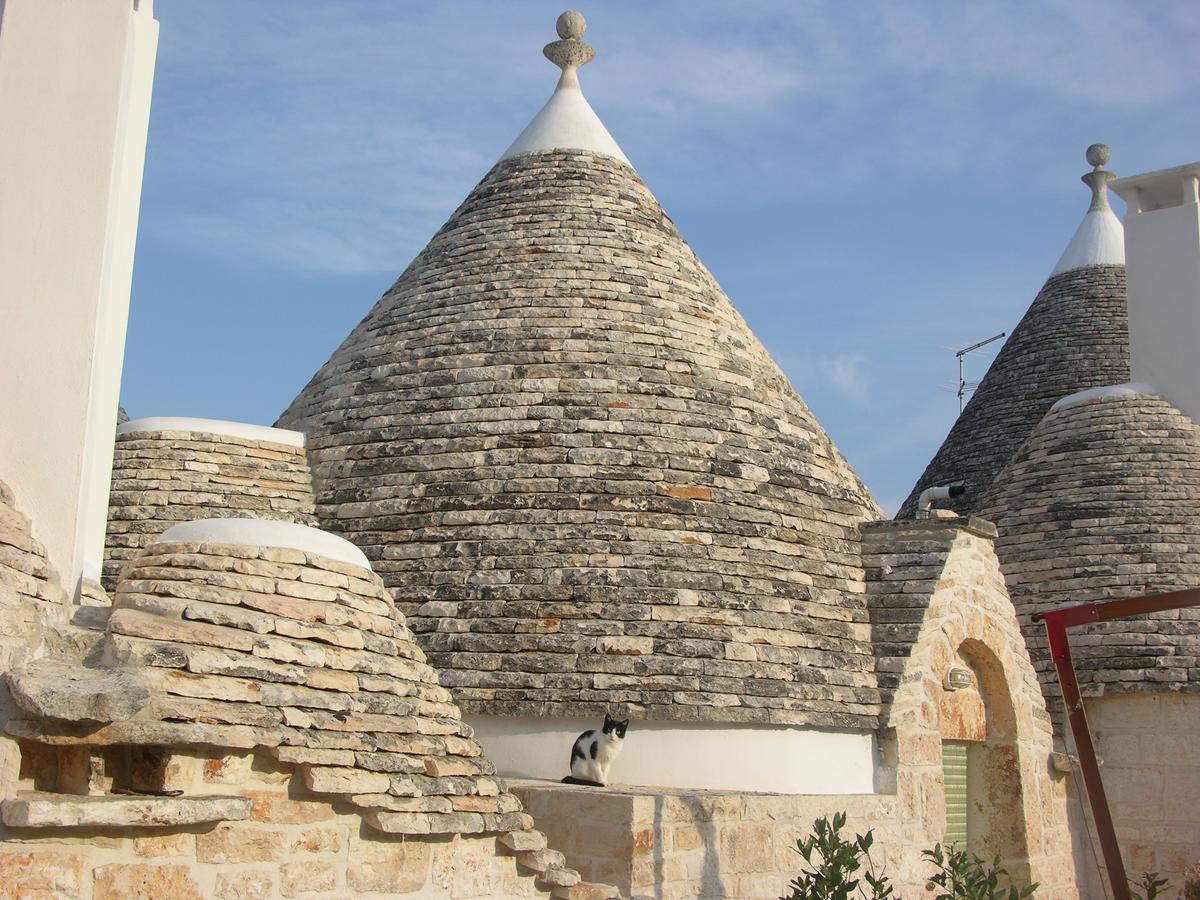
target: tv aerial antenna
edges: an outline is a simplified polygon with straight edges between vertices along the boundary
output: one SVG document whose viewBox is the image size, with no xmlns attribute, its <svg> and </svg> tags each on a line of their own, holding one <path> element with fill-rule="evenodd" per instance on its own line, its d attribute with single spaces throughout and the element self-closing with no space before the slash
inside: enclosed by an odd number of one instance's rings
<svg viewBox="0 0 1200 900">
<path fill-rule="evenodd" d="M 1002 338 L 1006 337 L 1006 333 L 1002 332 L 987 339 L 980 341 L 962 349 L 955 351 L 958 363 L 958 377 L 957 392 L 960 415 L 964 407 L 965 397 L 968 391 L 978 386 L 978 382 L 968 383 L 965 378 L 965 367 L 964 363 L 966 355 L 982 348 Z"/>
</svg>

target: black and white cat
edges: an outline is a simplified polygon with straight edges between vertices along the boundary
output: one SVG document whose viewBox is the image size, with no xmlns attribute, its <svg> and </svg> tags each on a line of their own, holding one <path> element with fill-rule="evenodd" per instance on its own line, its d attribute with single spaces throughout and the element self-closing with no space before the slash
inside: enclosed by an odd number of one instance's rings
<svg viewBox="0 0 1200 900">
<path fill-rule="evenodd" d="M 574 742 L 571 752 L 570 765 L 571 775 L 562 779 L 562 783 L 596 786 L 606 786 L 611 764 L 622 748 L 629 720 L 616 720 L 606 713 L 603 728 L 585 731 Z"/>
</svg>

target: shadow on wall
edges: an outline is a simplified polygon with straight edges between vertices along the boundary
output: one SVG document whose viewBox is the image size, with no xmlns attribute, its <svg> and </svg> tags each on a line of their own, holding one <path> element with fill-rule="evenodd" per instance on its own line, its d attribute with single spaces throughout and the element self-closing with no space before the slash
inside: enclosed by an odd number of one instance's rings
<svg viewBox="0 0 1200 900">
<path fill-rule="evenodd" d="M 714 810 L 703 797 L 667 796 L 660 794 L 654 797 L 654 811 L 652 841 L 654 873 L 654 898 L 663 898 L 668 881 L 692 880 L 692 871 L 687 859 L 679 853 L 687 847 L 680 845 L 681 836 L 694 827 L 699 837 L 695 849 L 703 854 L 698 881 L 697 900 L 718 900 L 729 895 L 723 882 L 720 857 L 718 828 L 714 820 Z M 665 849 L 669 845 L 671 854 L 676 864 L 683 866 L 683 871 L 666 873 L 667 862 Z M 675 816 L 669 818 L 665 813 L 665 805 L 669 798 L 682 806 Z M 685 811 L 687 815 L 686 820 L 678 814 Z"/>
</svg>

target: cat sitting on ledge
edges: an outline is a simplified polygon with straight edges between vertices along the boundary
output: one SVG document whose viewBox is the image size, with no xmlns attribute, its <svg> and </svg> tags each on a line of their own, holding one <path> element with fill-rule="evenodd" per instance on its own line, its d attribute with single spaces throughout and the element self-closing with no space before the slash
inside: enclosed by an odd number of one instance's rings
<svg viewBox="0 0 1200 900">
<path fill-rule="evenodd" d="M 562 783 L 602 787 L 606 786 L 611 764 L 621 750 L 629 720 L 616 720 L 606 713 L 602 728 L 585 731 L 575 741 L 571 749 L 570 767 L 571 775 L 563 778 Z"/>
</svg>

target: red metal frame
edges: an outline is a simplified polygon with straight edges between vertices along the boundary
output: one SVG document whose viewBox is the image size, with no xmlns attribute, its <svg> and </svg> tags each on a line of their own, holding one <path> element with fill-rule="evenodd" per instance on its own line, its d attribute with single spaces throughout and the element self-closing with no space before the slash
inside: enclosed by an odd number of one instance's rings
<svg viewBox="0 0 1200 900">
<path fill-rule="evenodd" d="M 1128 883 L 1103 785 L 1099 766 L 1085 712 L 1073 663 L 1067 632 L 1067 628 L 1138 615 L 1200 605 L 1200 589 L 1189 589 L 1170 593 L 1101 603 L 1090 603 L 1033 615 L 1031 620 L 1043 622 L 1046 628 L 1050 650 L 1061 687 L 1081 769 L 1093 814 L 1111 887 L 1116 900 L 1131 900 Z"/>
</svg>

